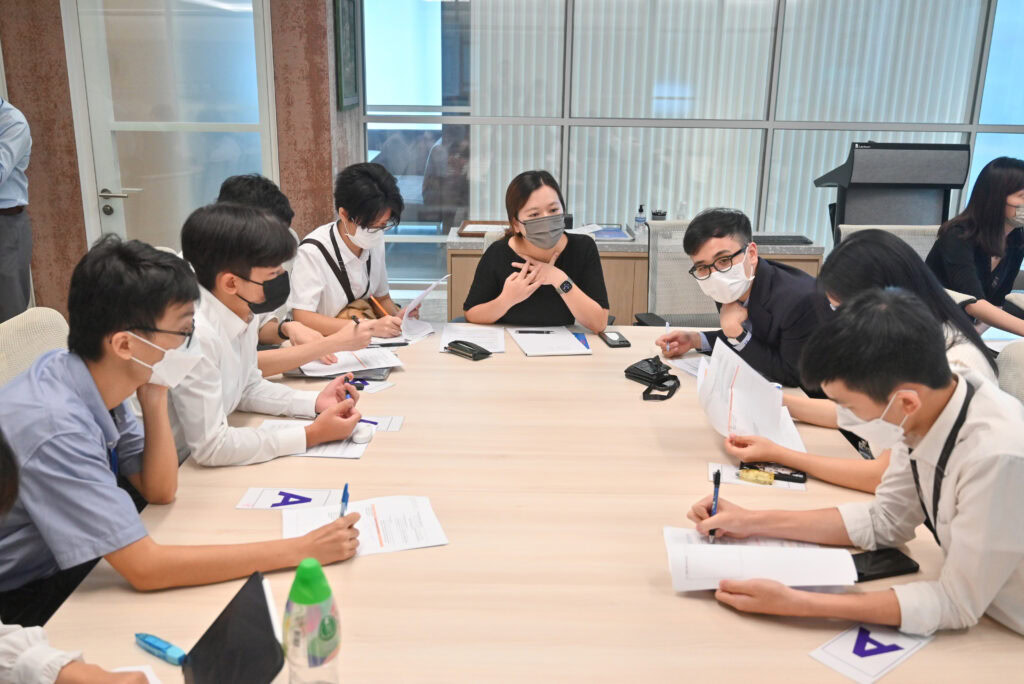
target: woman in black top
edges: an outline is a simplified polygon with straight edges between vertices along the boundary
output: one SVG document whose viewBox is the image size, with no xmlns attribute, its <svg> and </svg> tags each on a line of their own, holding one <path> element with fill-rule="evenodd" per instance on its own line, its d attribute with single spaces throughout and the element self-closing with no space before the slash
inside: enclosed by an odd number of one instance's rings
<svg viewBox="0 0 1024 684">
<path fill-rule="evenodd" d="M 490 245 L 479 262 L 464 307 L 467 322 L 484 324 L 499 323 L 528 326 L 571 325 L 574 320 L 596 333 L 604 330 L 607 324 L 609 304 L 597 247 L 592 237 L 564 233 L 564 203 L 558 184 L 547 171 L 526 171 L 512 180 L 506 193 L 506 209 L 510 226 L 504 238 Z"/>
<path fill-rule="evenodd" d="M 1024 336 L 1024 319 L 1002 309 L 1006 295 L 1010 293 L 1024 258 L 1024 161 L 1001 156 L 987 164 L 979 174 L 965 211 L 943 224 L 926 261 L 945 288 L 974 297 L 977 301 L 966 306 L 966 312 L 982 323 Z"/>
</svg>

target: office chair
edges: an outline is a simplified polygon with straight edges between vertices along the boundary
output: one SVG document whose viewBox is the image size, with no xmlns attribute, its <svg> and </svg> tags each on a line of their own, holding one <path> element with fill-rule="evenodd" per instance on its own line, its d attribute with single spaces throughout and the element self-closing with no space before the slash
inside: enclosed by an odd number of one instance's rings
<svg viewBox="0 0 1024 684">
<path fill-rule="evenodd" d="M 42 307 L 34 307 L 0 324 L 0 385 L 5 384 L 14 377 L 27 369 L 42 353 L 55 349 L 66 349 L 69 327 L 61 314 L 53 309 Z"/>
<path fill-rule="evenodd" d="M 999 384 L 1000 388 L 1020 401 L 1024 402 L 1024 340 L 1019 340 L 1009 344 L 1001 351 L 996 359 L 999 373 Z"/>
</svg>

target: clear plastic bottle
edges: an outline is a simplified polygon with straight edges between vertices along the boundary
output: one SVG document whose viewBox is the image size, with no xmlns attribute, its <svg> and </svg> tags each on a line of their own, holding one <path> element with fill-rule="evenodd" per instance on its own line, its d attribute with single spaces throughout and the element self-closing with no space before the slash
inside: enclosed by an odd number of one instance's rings
<svg viewBox="0 0 1024 684">
<path fill-rule="evenodd" d="M 289 680 L 291 684 L 339 684 L 338 657 L 341 639 L 338 611 L 321 565 L 314 559 L 308 558 L 299 563 L 287 602 L 283 626 L 285 655 L 289 668 Z"/>
<path fill-rule="evenodd" d="M 646 214 L 644 210 L 644 206 L 640 203 L 635 219 L 634 230 L 637 242 L 646 242 L 648 238 L 648 230 Z"/>
</svg>

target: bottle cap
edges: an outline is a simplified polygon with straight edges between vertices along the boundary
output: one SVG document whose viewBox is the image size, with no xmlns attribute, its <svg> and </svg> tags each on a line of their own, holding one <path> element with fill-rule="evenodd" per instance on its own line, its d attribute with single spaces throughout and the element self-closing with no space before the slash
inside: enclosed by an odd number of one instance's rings
<svg viewBox="0 0 1024 684">
<path fill-rule="evenodd" d="M 288 597 L 291 602 L 304 605 L 312 605 L 320 603 L 331 597 L 332 593 L 320 563 L 316 559 L 308 558 L 302 560 L 297 568 L 294 580 Z"/>
</svg>

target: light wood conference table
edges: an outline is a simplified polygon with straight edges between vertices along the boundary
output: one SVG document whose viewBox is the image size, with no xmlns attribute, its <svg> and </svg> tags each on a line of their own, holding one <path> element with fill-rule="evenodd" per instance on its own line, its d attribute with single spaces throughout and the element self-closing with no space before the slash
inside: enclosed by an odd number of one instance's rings
<svg viewBox="0 0 1024 684">
<path fill-rule="evenodd" d="M 742 614 L 715 601 L 710 591 L 678 596 L 672 590 L 662 532 L 664 525 L 691 526 L 684 515 L 693 502 L 711 492 L 706 463 L 730 461 L 696 401 L 695 379 L 680 370 L 681 389 L 666 402 L 642 402 L 642 386 L 623 377 L 625 367 L 656 352 L 653 342 L 661 328 L 618 327 L 634 343 L 630 349 L 609 349 L 594 335 L 588 335 L 593 356 L 526 358 L 508 335 L 505 352 L 476 363 L 439 352 L 437 335 L 396 351 L 406 366 L 390 375 L 395 387 L 360 398 L 363 414 L 405 416 L 400 432 L 377 434 L 360 461 L 291 457 L 245 467 L 200 468 L 190 460 L 181 467 L 177 500 L 168 506 L 149 506 L 141 516 L 155 541 L 168 544 L 215 544 L 280 538 L 279 511 L 234 509 L 247 487 L 350 487 L 353 500 L 389 495 L 427 495 L 450 541 L 447 546 L 358 558 L 325 568 L 340 609 L 342 628 L 340 671 L 346 682 L 601 681 L 681 681 L 694 675 L 709 681 L 848 681 L 807 655 L 850 624 L 844 621 L 804 620 Z M 181 682 L 180 671 L 144 653 L 133 644 L 135 631 L 151 632 L 189 651 L 243 581 L 139 594 L 103 560 L 47 625 L 50 640 L 59 647 L 84 651 L 86 659 L 109 668 L 150 663 L 164 682 Z M 887 677 L 886 682 L 1017 680 L 1024 664 L 1024 640 L 985 617 L 968 632 L 944 633 Z M 809 509 L 868 499 L 867 495 L 811 480 L 805 492 L 737 485 L 723 485 L 722 496 L 743 506 Z M 919 575 L 870 583 L 850 590 L 870 590 L 937 575 L 942 555 L 924 527 L 907 549 L 923 568 Z M 800 425 L 808 450 L 854 457 L 853 450 L 836 431 Z M 269 573 L 279 611 L 283 611 L 293 571 Z M 235 414 L 233 424 L 257 424 L 263 417 Z M 299 379 L 288 383 L 313 390 L 325 383 Z"/>
</svg>

